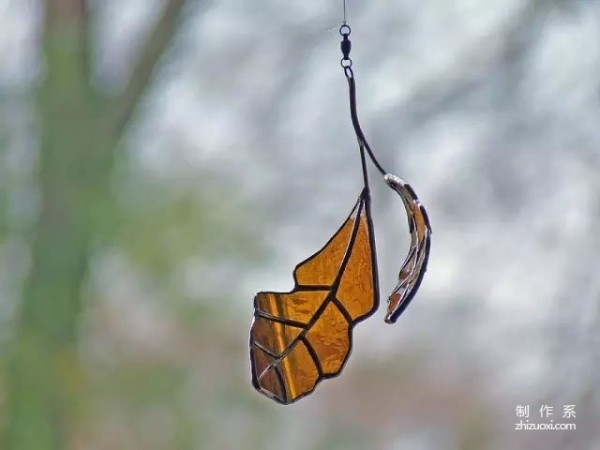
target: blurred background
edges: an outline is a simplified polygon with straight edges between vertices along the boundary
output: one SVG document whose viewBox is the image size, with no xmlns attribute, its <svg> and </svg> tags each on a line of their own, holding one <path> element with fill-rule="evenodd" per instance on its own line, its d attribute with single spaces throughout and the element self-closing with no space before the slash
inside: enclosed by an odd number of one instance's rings
<svg viewBox="0 0 600 450">
<path fill-rule="evenodd" d="M 429 213 L 434 231 L 429 269 L 419 294 L 395 326 L 385 325 L 383 308 L 355 329 L 354 351 L 341 377 L 320 384 L 314 394 L 291 406 L 283 407 L 256 393 L 250 383 L 247 341 L 256 291 L 291 289 L 293 266 L 322 246 L 345 219 L 362 187 L 358 152 L 349 117 L 346 81 L 338 64 L 342 1 L 140 0 L 0 0 L 0 447 L 12 450 L 78 449 L 316 449 L 471 450 L 480 449 L 600 450 L 600 235 L 597 231 L 600 207 L 600 3 L 592 0 L 443 0 L 348 3 L 360 116 L 369 141 L 384 166 L 412 184 Z M 393 288 L 409 242 L 401 200 L 375 176 L 372 193 L 382 304 Z M 537 423 L 543 405 L 554 407 L 553 421 L 576 423 L 576 431 L 515 431 L 518 406 L 530 405 L 530 422 Z M 562 419 L 563 405 L 575 405 L 576 418 Z"/>
</svg>

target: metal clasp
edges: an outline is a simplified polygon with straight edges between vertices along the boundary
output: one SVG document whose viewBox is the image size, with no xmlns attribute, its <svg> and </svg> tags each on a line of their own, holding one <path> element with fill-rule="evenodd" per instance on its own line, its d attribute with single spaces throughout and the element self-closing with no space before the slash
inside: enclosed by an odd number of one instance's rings
<svg viewBox="0 0 600 450">
<path fill-rule="evenodd" d="M 343 56 L 341 63 L 342 67 L 346 68 L 352 66 L 352 61 L 349 56 L 351 51 L 352 46 L 349 37 L 350 33 L 351 35 L 351 30 L 350 26 L 344 23 L 340 28 L 339 32 L 343 39 L 341 43 L 341 49 Z"/>
</svg>

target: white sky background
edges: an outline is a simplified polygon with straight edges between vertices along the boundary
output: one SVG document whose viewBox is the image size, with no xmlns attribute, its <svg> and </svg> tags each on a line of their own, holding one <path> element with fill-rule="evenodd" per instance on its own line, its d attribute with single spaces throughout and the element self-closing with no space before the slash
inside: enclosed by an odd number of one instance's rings
<svg viewBox="0 0 600 450">
<path fill-rule="evenodd" d="M 432 368 L 471 364 L 487 373 L 490 396 L 511 406 L 544 398 L 557 403 L 573 401 L 587 385 L 598 386 L 600 367 L 598 226 L 600 177 L 600 9 L 597 1 L 571 1 L 542 13 L 526 34 L 525 55 L 515 63 L 502 52 L 526 3 L 515 0 L 444 0 L 380 2 L 348 2 L 360 117 L 367 139 L 385 167 L 411 183 L 428 211 L 434 231 L 429 269 L 418 296 L 395 326 L 383 324 L 383 310 L 409 242 L 402 203 L 372 172 L 373 208 L 379 260 L 382 309 L 355 330 L 355 358 L 394 358 L 418 342 L 430 355 Z M 348 111 L 347 86 L 338 62 L 341 2 L 309 0 L 300 2 L 224 0 L 189 9 L 186 23 L 156 80 L 147 104 L 128 137 L 129 150 L 141 167 L 167 183 L 190 182 L 207 167 L 226 178 L 231 190 L 265 213 L 260 224 L 273 257 L 266 265 L 239 275 L 239 304 L 233 305 L 240 319 L 250 321 L 253 294 L 260 290 L 288 290 L 294 265 L 319 249 L 342 223 L 360 191 L 359 159 Z M 119 89 L 138 40 L 157 13 L 158 0 L 109 0 L 101 4 L 98 83 L 106 89 Z M 40 73 L 35 44 L 36 10 L 34 1 L 0 0 L 0 98 L 10 99 Z M 9 128 L 10 115 L 2 105 L 2 128 Z"/>
</svg>

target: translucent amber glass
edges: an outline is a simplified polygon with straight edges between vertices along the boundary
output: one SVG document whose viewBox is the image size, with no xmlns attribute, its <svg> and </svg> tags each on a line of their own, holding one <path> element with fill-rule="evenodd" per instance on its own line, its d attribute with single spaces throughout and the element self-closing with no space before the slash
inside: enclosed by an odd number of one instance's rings
<svg viewBox="0 0 600 450">
<path fill-rule="evenodd" d="M 369 203 L 368 192 L 365 188 L 350 215 L 339 230 L 321 250 L 297 266 L 294 272 L 295 287 L 290 293 L 261 292 L 255 296 L 255 316 L 250 335 L 250 349 L 254 386 L 261 392 L 281 403 L 290 403 L 312 392 L 319 381 L 339 374 L 348 358 L 351 348 L 351 329 L 360 320 L 371 314 L 377 307 L 377 277 L 375 265 L 371 222 L 369 216 Z"/>
</svg>

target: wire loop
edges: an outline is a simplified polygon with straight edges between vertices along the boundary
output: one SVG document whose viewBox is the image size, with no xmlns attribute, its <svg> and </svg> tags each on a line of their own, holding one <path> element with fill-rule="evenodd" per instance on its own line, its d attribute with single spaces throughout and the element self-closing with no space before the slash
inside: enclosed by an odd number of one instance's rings
<svg viewBox="0 0 600 450">
<path fill-rule="evenodd" d="M 341 25 L 339 29 L 339 34 L 342 36 L 349 36 L 351 33 L 351 27 L 345 23 Z"/>
</svg>

